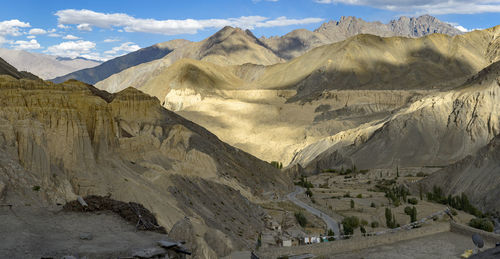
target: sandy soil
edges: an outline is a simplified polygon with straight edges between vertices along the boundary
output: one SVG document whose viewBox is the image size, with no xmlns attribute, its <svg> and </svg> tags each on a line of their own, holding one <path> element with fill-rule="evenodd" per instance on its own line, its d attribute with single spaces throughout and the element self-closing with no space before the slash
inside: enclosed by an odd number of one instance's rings
<svg viewBox="0 0 500 259">
<path fill-rule="evenodd" d="M 7 207 L 0 207 L 0 258 L 31 258 L 50 257 L 59 258 L 65 255 L 84 256 L 91 258 L 116 258 L 120 256 L 131 256 L 133 250 L 147 248 L 155 246 L 157 241 L 167 237 L 164 235 L 152 232 L 136 231 L 134 226 L 126 222 L 120 217 L 110 212 L 94 213 L 64 212 L 59 208 L 34 208 L 27 206 L 18 206 L 11 209 Z M 79 236 L 90 232 L 93 236 L 92 240 L 82 240 Z"/>
</svg>

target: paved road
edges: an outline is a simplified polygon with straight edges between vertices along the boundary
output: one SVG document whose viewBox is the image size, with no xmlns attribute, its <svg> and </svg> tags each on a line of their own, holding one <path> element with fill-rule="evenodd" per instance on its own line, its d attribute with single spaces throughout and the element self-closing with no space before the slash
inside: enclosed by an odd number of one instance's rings
<svg viewBox="0 0 500 259">
<path fill-rule="evenodd" d="M 303 208 L 309 212 L 321 218 L 326 224 L 328 229 L 332 229 L 336 236 L 341 234 L 338 227 L 338 223 L 336 221 L 326 214 L 317 209 L 310 206 L 297 198 L 296 197 L 297 194 L 305 193 L 305 189 L 301 187 L 297 186 L 295 191 L 287 195 L 287 198 L 292 202 L 298 206 Z"/>
</svg>

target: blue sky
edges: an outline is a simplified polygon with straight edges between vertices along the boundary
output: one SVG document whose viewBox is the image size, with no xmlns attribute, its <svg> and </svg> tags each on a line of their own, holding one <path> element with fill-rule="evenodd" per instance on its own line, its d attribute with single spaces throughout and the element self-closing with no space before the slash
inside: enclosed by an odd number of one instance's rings
<svg viewBox="0 0 500 259">
<path fill-rule="evenodd" d="M 467 29 L 486 28 L 500 24 L 500 0 L 309 0 L 185 0 L 181 1 L 167 0 L 120 1 L 110 0 L 62 1 L 17 0 L 3 2 L 0 11 L 0 47 L 17 49 L 69 57 L 81 56 L 95 59 L 106 60 L 156 43 L 178 38 L 182 38 L 194 41 L 202 40 L 226 25 L 236 26 L 251 29 L 257 37 L 264 36 L 282 35 L 294 29 L 303 28 L 313 30 L 329 20 L 338 20 L 340 16 L 356 16 L 368 21 L 376 21 L 387 22 L 401 15 L 416 16 L 423 14 L 431 14 L 442 20 Z"/>
</svg>

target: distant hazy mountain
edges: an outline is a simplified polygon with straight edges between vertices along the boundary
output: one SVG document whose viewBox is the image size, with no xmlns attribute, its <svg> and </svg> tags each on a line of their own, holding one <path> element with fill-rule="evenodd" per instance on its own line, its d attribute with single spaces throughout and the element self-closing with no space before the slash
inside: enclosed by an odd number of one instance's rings
<svg viewBox="0 0 500 259">
<path fill-rule="evenodd" d="M 303 29 L 293 31 L 281 37 L 273 37 L 267 38 L 263 36 L 260 40 L 264 43 L 281 57 L 286 59 L 290 59 L 301 55 L 314 47 L 341 41 L 358 34 L 371 34 L 383 37 L 399 36 L 408 37 L 419 37 L 434 33 L 442 33 L 452 36 L 462 34 L 462 32 L 447 23 L 441 21 L 434 17 L 428 15 L 424 15 L 417 18 L 401 17 L 386 24 L 379 22 L 367 22 L 359 18 L 349 16 L 349 17 L 342 16 L 339 21 L 330 21 L 323 24 L 313 32 Z"/>
<path fill-rule="evenodd" d="M 39 78 L 32 74 L 28 72 L 22 71 L 21 72 L 1 58 L 0 59 L 0 75 L 8 75 L 13 77 L 17 79 L 31 79 L 35 80 Z"/>
<path fill-rule="evenodd" d="M 36 75 L 43 79 L 48 79 L 67 74 L 79 70 L 99 65 L 102 62 L 80 58 L 73 59 L 69 58 L 65 58 L 49 55 L 38 53 L 33 53 L 25 51 L 0 48 L 0 57 L 13 66 L 18 70 L 27 71 Z"/>
<path fill-rule="evenodd" d="M 116 73 L 118 73 L 130 67 L 155 60 L 163 57 L 177 48 L 190 42 L 186 40 L 173 40 L 167 42 L 156 44 L 152 46 L 138 50 L 105 62 L 98 66 L 81 70 L 55 78 L 51 80 L 56 83 L 60 83 L 71 79 L 75 79 L 90 84 L 94 84 Z"/>
</svg>

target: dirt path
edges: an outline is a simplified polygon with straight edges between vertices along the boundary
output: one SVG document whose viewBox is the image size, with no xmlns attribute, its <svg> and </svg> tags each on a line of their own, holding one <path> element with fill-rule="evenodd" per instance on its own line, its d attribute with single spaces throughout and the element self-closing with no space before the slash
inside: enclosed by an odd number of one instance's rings
<svg viewBox="0 0 500 259">
<path fill-rule="evenodd" d="M 305 189 L 297 186 L 295 191 L 287 195 L 287 198 L 292 202 L 298 206 L 303 208 L 312 214 L 317 216 L 321 218 L 326 224 L 327 225 L 327 229 L 332 229 L 336 236 L 340 235 L 340 233 L 337 221 L 336 221 L 332 218 L 323 212 L 317 209 L 312 207 L 300 200 L 296 197 L 297 195 L 305 192 Z"/>
</svg>

